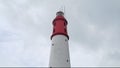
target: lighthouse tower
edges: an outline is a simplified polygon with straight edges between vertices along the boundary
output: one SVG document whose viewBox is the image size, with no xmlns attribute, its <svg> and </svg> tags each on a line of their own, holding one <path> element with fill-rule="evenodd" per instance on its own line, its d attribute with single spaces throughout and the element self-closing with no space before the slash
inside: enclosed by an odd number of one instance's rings
<svg viewBox="0 0 120 68">
<path fill-rule="evenodd" d="M 67 26 L 68 22 L 67 21 L 64 17 L 64 13 L 61 11 L 60 11 L 56 13 L 56 18 L 54 19 L 52 25 L 53 23 L 53 32 L 51 36 L 52 43 L 50 56 L 50 60 L 49 64 L 50 68 L 55 67 L 70 67 L 70 61 L 69 52 L 69 48 L 68 43 L 69 37 L 67 33 Z"/>
</svg>

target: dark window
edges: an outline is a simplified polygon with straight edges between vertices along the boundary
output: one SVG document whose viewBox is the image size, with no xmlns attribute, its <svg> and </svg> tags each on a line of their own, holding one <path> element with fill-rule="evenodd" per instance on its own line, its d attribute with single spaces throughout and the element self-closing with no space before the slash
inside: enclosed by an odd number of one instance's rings
<svg viewBox="0 0 120 68">
<path fill-rule="evenodd" d="M 54 46 L 54 44 L 51 45 Z"/>
<path fill-rule="evenodd" d="M 66 26 L 66 23 L 64 21 L 64 26 Z"/>
<path fill-rule="evenodd" d="M 53 30 L 53 34 L 55 31 L 55 27 Z"/>
<path fill-rule="evenodd" d="M 67 41 L 67 39 L 64 40 Z"/>
<path fill-rule="evenodd" d="M 64 28 L 65 33 L 66 31 L 66 29 Z"/>
<path fill-rule="evenodd" d="M 67 61 L 68 62 L 69 62 L 68 58 Z"/>
<path fill-rule="evenodd" d="M 54 22 L 54 27 L 56 24 L 56 22 Z"/>
</svg>

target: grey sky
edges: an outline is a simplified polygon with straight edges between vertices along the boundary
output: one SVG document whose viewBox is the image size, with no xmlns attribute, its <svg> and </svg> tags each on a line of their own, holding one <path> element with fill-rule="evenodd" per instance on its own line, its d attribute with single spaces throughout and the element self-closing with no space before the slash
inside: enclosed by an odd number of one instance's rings
<svg viewBox="0 0 120 68">
<path fill-rule="evenodd" d="M 120 0 L 0 0 L 0 66 L 33 66 L 48 67 L 49 61 L 50 48 L 51 44 L 50 36 L 52 32 L 52 21 L 55 17 L 56 12 L 62 7 L 60 6 L 65 6 L 65 16 L 68 21 L 68 30 L 70 38 L 69 43 L 70 50 L 71 64 L 73 67 L 86 66 L 120 66 L 120 58 L 119 60 L 120 54 L 120 35 L 120 26 L 119 28 L 120 22 Z"/>
</svg>

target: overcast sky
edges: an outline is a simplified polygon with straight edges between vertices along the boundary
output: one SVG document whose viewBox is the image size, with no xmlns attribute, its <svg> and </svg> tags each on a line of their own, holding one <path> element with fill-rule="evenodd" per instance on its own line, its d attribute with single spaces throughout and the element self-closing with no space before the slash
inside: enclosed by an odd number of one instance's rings
<svg viewBox="0 0 120 68">
<path fill-rule="evenodd" d="M 68 32 L 70 37 L 69 42 L 71 65 L 72 67 L 91 66 L 120 66 L 120 0 L 0 0 L 0 66 L 31 66 L 48 67 L 49 63 L 49 61 L 51 42 L 50 37 L 52 33 L 52 21 L 55 17 L 56 12 L 61 9 L 61 7 L 65 6 L 65 16 L 68 21 Z"/>
</svg>

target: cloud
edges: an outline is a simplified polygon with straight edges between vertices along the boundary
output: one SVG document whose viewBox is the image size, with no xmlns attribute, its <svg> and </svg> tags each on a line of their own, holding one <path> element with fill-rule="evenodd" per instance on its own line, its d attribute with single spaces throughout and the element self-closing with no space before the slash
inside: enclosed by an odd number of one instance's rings
<svg viewBox="0 0 120 68">
<path fill-rule="evenodd" d="M 73 67 L 76 66 L 120 66 L 119 58 L 118 58 L 120 53 L 119 50 L 120 46 L 119 45 L 120 36 L 119 38 L 120 30 L 119 32 L 120 12 L 119 14 L 120 9 L 119 0 L 75 0 L 77 1 L 71 0 L 63 0 L 65 1 L 57 0 L 48 0 L 50 1 L 44 0 L 19 0 L 21 1 L 15 0 L 10 0 L 12 1 L 6 0 L 1 0 L 0 3 L 0 38 L 0 56 L 0 66 L 43 66 L 47 67 L 49 63 L 50 48 L 51 44 L 50 36 L 52 32 L 52 21 L 55 17 L 55 13 L 59 10 L 61 6 L 65 6 L 65 16 L 68 21 L 68 31 L 70 38 L 69 42 L 71 59 L 71 63 Z"/>
</svg>

